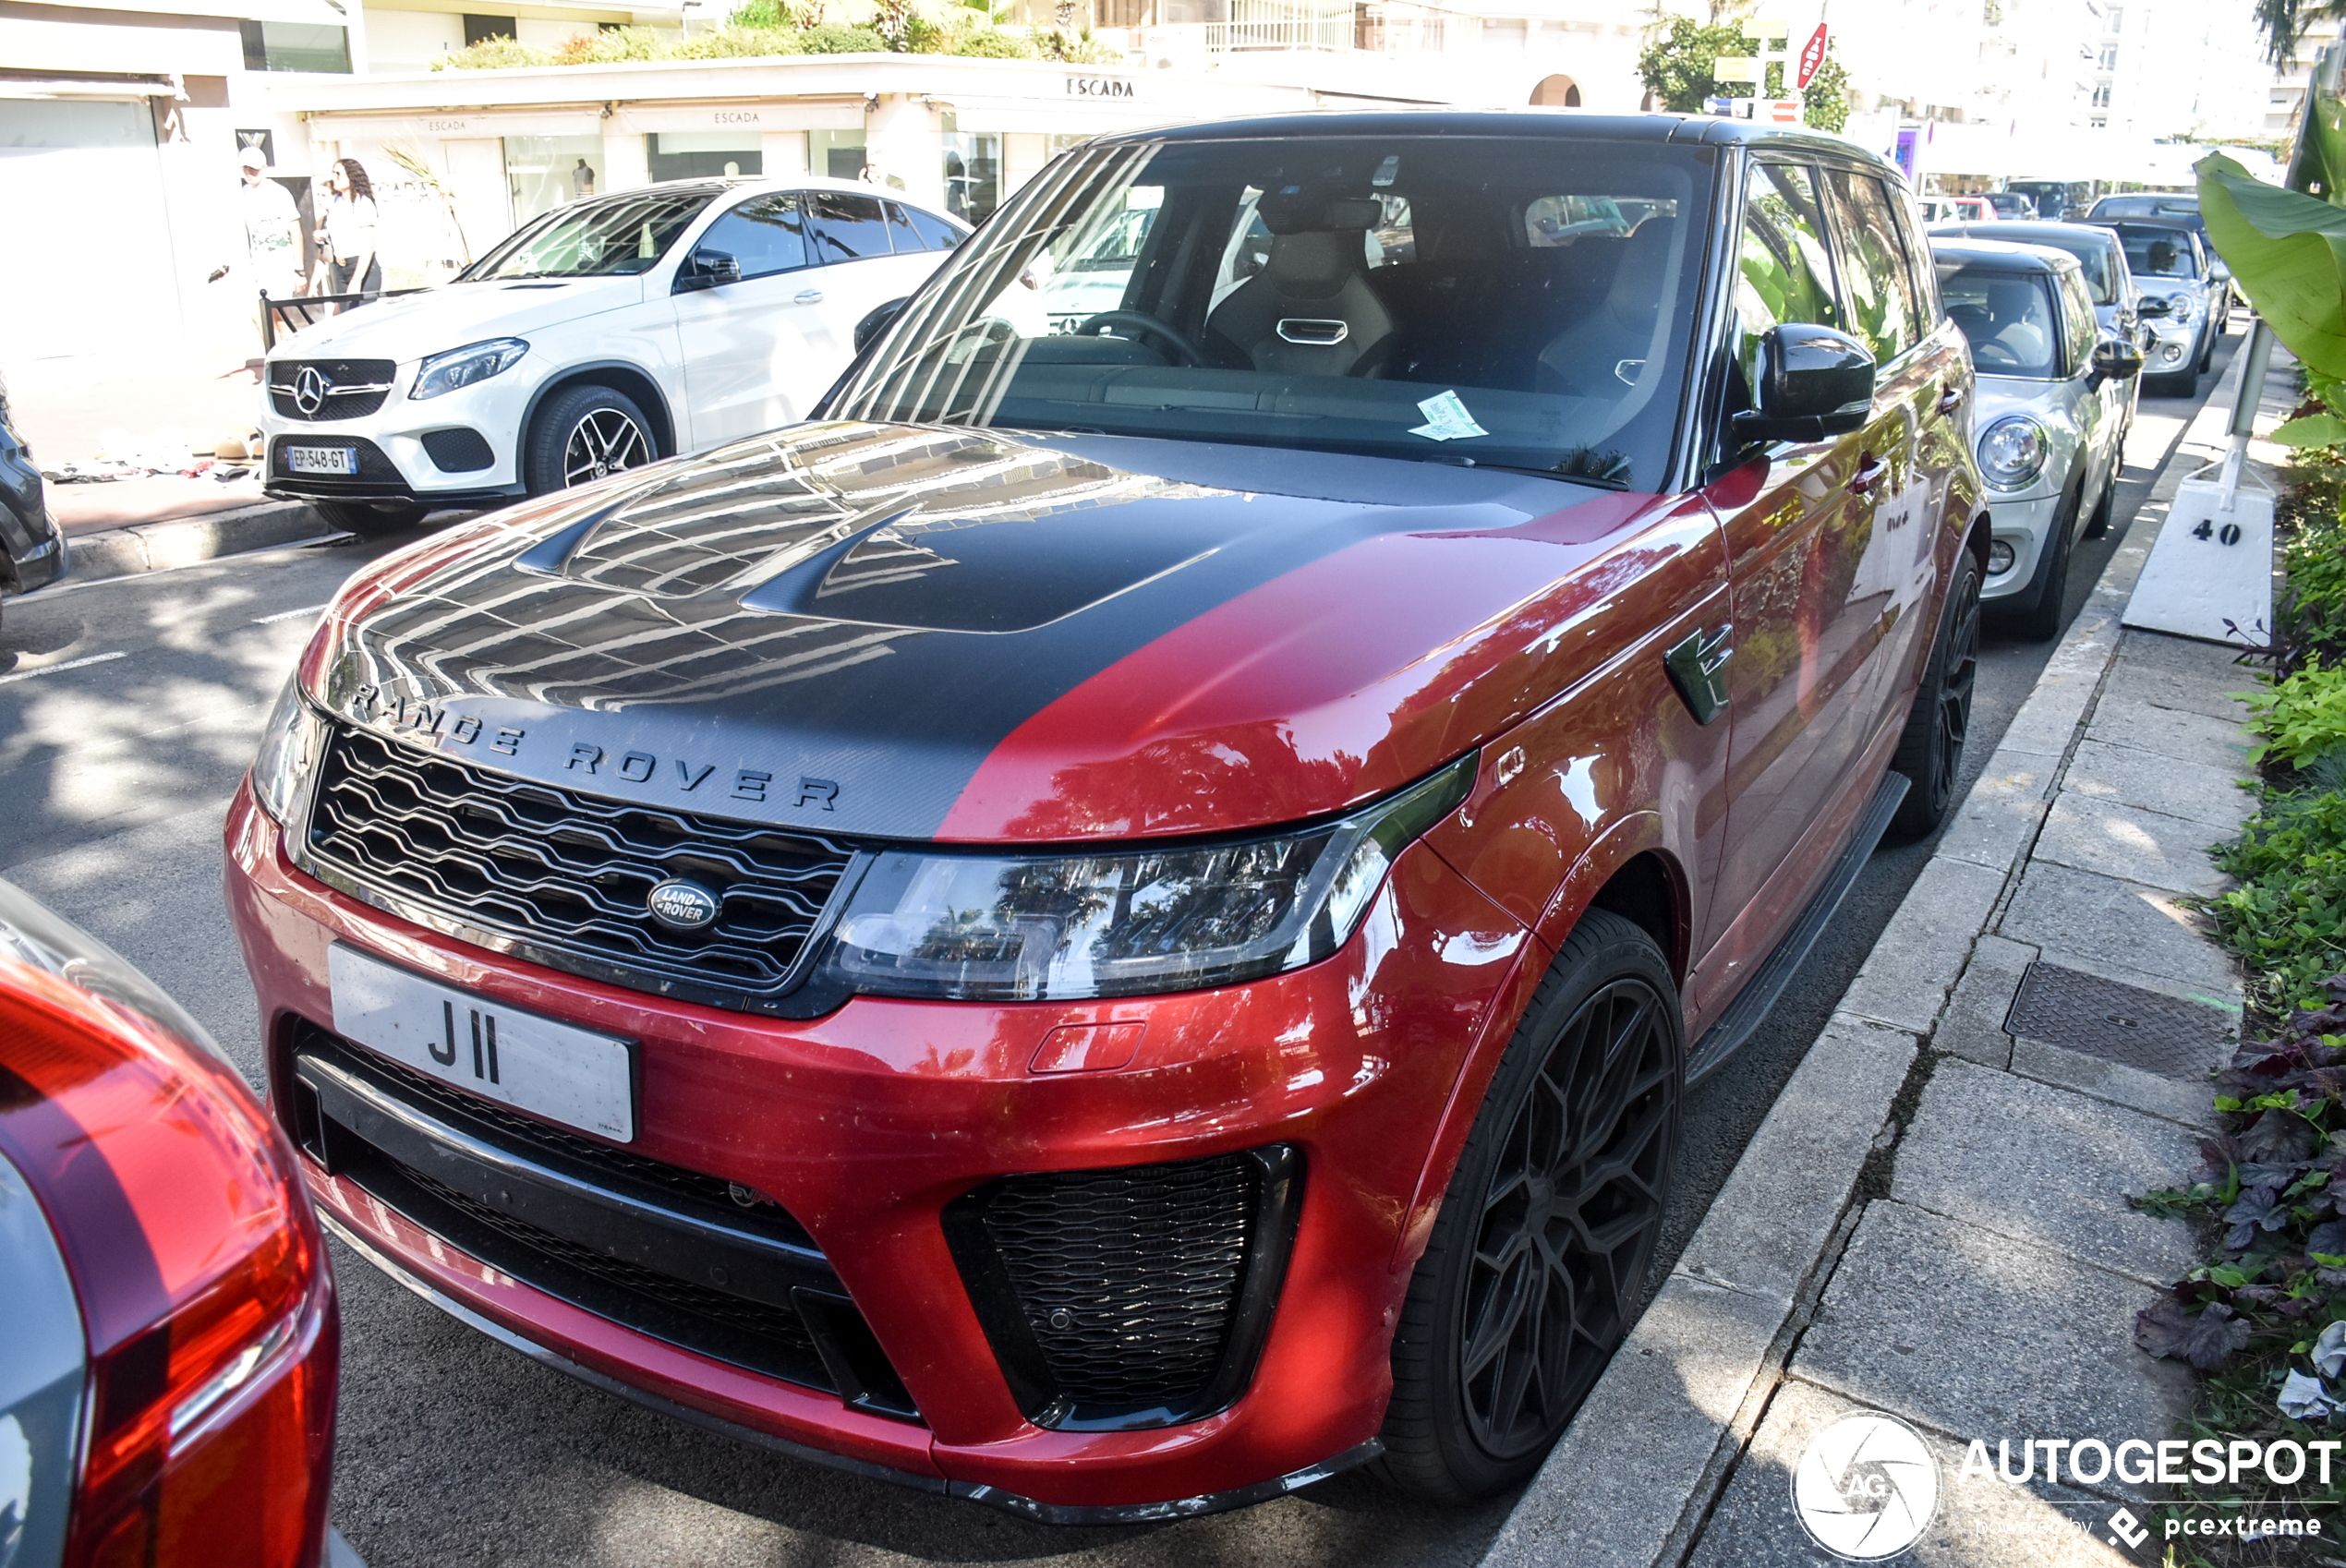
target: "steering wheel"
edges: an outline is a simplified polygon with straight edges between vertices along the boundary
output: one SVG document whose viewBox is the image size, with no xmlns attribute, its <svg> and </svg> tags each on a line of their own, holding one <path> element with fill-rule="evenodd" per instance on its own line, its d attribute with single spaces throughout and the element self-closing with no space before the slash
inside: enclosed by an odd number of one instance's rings
<svg viewBox="0 0 2346 1568">
<path fill-rule="evenodd" d="M 1107 327 L 1124 327 L 1155 339 L 1171 350 L 1173 364 L 1182 367 L 1196 367 L 1203 364 L 1202 356 L 1184 338 L 1165 323 L 1143 312 L 1126 309 L 1116 309 L 1091 316 L 1074 328 L 1075 335 L 1101 335 Z"/>
</svg>

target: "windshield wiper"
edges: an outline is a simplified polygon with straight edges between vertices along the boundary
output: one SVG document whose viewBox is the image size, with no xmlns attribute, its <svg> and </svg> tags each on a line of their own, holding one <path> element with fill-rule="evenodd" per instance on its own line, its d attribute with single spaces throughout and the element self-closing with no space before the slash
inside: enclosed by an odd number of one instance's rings
<svg viewBox="0 0 2346 1568">
<path fill-rule="evenodd" d="M 1617 491 L 1628 490 L 1633 488 L 1626 479 L 1570 471 L 1561 468 L 1542 468 L 1530 465 L 1492 463 L 1460 454 L 1429 454 L 1413 459 L 1426 463 L 1519 474 Z"/>
</svg>

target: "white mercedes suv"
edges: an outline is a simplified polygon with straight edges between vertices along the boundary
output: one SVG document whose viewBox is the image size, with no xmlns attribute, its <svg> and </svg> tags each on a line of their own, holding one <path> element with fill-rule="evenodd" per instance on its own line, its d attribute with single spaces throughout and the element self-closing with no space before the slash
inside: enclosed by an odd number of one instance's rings
<svg viewBox="0 0 2346 1568">
<path fill-rule="evenodd" d="M 445 286 L 352 309 L 281 341 L 266 361 L 260 410 L 270 495 L 310 501 L 335 525 L 369 532 L 410 525 L 433 509 L 482 506 L 556 489 L 799 420 L 853 357 L 854 326 L 876 307 L 913 292 L 969 231 L 961 223 L 867 186 L 806 177 L 796 181 L 681 180 L 571 203 L 528 223 Z"/>
</svg>

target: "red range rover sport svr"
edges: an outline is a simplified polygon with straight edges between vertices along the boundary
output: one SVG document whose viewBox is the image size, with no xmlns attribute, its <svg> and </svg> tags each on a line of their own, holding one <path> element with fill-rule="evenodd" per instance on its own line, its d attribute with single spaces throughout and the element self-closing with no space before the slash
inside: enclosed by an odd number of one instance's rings
<svg viewBox="0 0 2346 1568">
<path fill-rule="evenodd" d="M 1881 833 L 1927 831 L 1948 808 L 1969 715 L 1986 524 L 1965 409 L 1972 377 L 1899 175 L 1838 140 L 1712 119 L 1449 113 L 1293 116 L 1104 139 L 1066 154 L 1015 195 L 915 296 L 884 308 L 816 420 L 490 514 L 380 560 L 344 587 L 306 651 L 227 823 L 228 895 L 266 1026 L 273 1103 L 328 1223 L 364 1255 L 480 1330 L 595 1382 L 768 1445 L 1055 1521 L 1159 1518 L 1264 1499 L 1362 1461 L 1433 1498 L 1485 1496 L 1533 1470 L 1635 1318 L 1667 1195 L 1685 1090 L 1747 1036 Z"/>
</svg>

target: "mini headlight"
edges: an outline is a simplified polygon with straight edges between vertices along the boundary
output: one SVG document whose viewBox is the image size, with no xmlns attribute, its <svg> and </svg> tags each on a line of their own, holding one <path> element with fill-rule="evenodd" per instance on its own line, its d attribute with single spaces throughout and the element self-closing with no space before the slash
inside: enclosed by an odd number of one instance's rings
<svg viewBox="0 0 2346 1568">
<path fill-rule="evenodd" d="M 1978 438 L 1977 453 L 1982 474 L 1990 485 L 2000 489 L 2015 490 L 2024 488 L 2042 472 L 2050 447 L 2043 425 L 2027 416 L 2009 416 L 1991 424 Z"/>
<path fill-rule="evenodd" d="M 2171 319 L 2182 323 L 2189 323 L 2197 317 L 2199 306 L 2195 297 L 2186 293 L 2179 293 L 2170 297 Z"/>
<path fill-rule="evenodd" d="M 250 771 L 255 800 L 274 821 L 285 826 L 301 785 L 321 753 L 327 724 L 302 698 L 297 674 L 289 679 L 266 720 L 260 748 Z"/>
<path fill-rule="evenodd" d="M 423 362 L 408 397 L 413 400 L 429 399 L 489 379 L 512 368 L 527 353 L 529 344 L 523 339 L 504 338 L 474 344 L 431 356 Z"/>
<path fill-rule="evenodd" d="M 1333 824 L 1241 841 L 1068 854 L 1003 856 L 890 851 L 882 854 L 859 885 L 832 940 L 827 964 L 837 982 L 864 994 L 975 1000 L 1073 999 L 1191 990 L 1251 980 L 1318 962 L 1351 938 L 1398 852 L 1463 802 L 1476 776 L 1471 754 L 1419 783 Z"/>
</svg>

